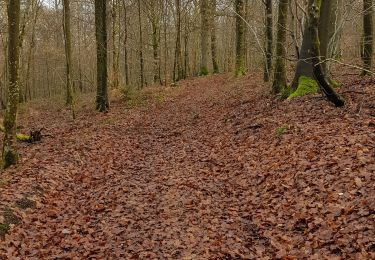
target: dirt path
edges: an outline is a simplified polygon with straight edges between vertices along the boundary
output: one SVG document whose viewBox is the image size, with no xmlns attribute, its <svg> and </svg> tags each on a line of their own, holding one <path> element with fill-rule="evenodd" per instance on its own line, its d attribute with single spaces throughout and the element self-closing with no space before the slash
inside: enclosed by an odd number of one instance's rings
<svg viewBox="0 0 375 260">
<path fill-rule="evenodd" d="M 178 89 L 167 95 L 165 102 L 155 102 L 145 107 L 126 110 L 122 103 L 115 102 L 109 114 L 99 115 L 83 109 L 79 123 L 54 118 L 57 114 L 45 115 L 54 137 L 34 146 L 25 147 L 24 163 L 17 169 L 2 193 L 2 208 L 23 196 L 37 201 L 36 208 L 14 212 L 22 217 L 22 224 L 14 227 L 0 247 L 4 258 L 57 259 L 216 259 L 255 259 L 293 256 L 299 258 L 308 256 L 319 259 L 323 256 L 349 258 L 374 256 L 374 194 L 374 149 L 375 141 L 372 111 L 373 98 L 362 102 L 363 110 L 356 114 L 357 97 L 350 97 L 351 103 L 346 110 L 338 110 L 315 96 L 287 103 L 274 100 L 255 83 L 258 75 L 250 75 L 247 80 L 235 80 L 222 76 L 187 81 Z"/>
</svg>

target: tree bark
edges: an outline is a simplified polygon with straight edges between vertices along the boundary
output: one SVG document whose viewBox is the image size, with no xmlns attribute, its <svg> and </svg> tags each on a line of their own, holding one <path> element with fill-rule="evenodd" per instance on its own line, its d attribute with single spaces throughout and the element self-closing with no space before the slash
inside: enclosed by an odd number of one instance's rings
<svg viewBox="0 0 375 260">
<path fill-rule="evenodd" d="M 332 9 L 336 5 L 332 3 L 337 1 L 322 1 L 322 5 L 320 9 L 320 15 L 323 19 L 318 26 L 319 36 L 323 36 L 320 40 L 320 53 L 325 57 L 331 58 L 330 56 L 332 55 L 329 50 L 329 45 L 338 43 L 331 37 L 336 37 L 334 33 L 335 29 L 335 25 L 334 23 L 337 14 Z M 313 68 L 311 51 L 313 42 L 312 35 L 308 33 L 304 33 L 298 61 L 297 63 L 295 75 L 293 81 L 291 85 L 291 89 L 293 90 L 297 89 L 300 76 L 305 76 L 310 78 L 314 78 L 314 68 Z M 333 82 L 327 72 L 328 72 L 326 65 L 322 65 L 323 71 L 328 79 L 329 82 Z M 308 26 L 308 23 L 305 24 Z"/>
<path fill-rule="evenodd" d="M 120 24 L 120 18 L 119 16 L 120 12 L 119 8 L 120 8 L 119 0 L 112 0 L 112 74 L 113 72 L 112 87 L 116 90 L 119 86 L 119 49 L 120 51 L 119 44 L 119 35 L 118 37 L 120 27 L 119 22 Z"/>
<path fill-rule="evenodd" d="M 137 1 L 138 5 L 138 14 L 139 32 L 139 52 L 140 70 L 140 87 L 143 88 L 145 84 L 144 66 L 143 47 L 143 31 L 142 26 L 141 7 L 141 0 L 139 0 Z"/>
<path fill-rule="evenodd" d="M 333 1 L 322 1 L 320 14 L 319 31 L 320 46 L 321 58 L 323 62 L 322 65 L 323 70 L 329 82 L 334 85 L 337 84 L 331 78 L 329 67 L 329 62 L 324 61 L 330 58 L 334 58 L 336 53 L 339 40 L 341 32 L 337 22 L 340 15 L 339 12 L 339 5 L 341 4 L 341 0 L 335 0 Z"/>
<path fill-rule="evenodd" d="M 9 71 L 8 94 L 8 103 L 4 120 L 4 137 L 2 155 L 3 164 L 2 165 L 4 169 L 18 162 L 18 154 L 16 144 L 16 126 L 19 97 L 19 51 L 20 19 L 20 0 L 13 0 L 8 2 L 8 10 L 7 8 L 8 16 L 8 61 Z"/>
<path fill-rule="evenodd" d="M 73 71 L 72 64 L 73 66 L 72 57 L 71 37 L 70 14 L 70 0 L 63 0 L 63 24 L 65 43 L 66 68 L 66 105 L 70 106 L 72 110 L 72 115 L 74 120 L 75 118 L 74 99 L 73 95 L 72 80 Z"/>
<path fill-rule="evenodd" d="M 109 108 L 108 94 L 107 85 L 108 74 L 107 69 L 107 38 L 106 17 L 107 5 L 106 0 L 95 0 L 95 19 L 96 31 L 97 65 L 97 86 L 96 105 L 96 109 L 100 112 L 106 112 Z"/>
<path fill-rule="evenodd" d="M 246 74 L 245 61 L 245 24 L 243 19 L 244 19 L 245 12 L 244 7 L 244 0 L 236 0 L 235 2 L 236 20 L 236 55 L 235 72 L 235 76 L 242 76 Z"/>
<path fill-rule="evenodd" d="M 181 46 L 181 0 L 177 0 L 175 1 L 176 5 L 177 18 L 176 31 L 177 29 L 176 36 L 175 59 L 174 62 L 173 81 L 176 82 L 182 79 L 183 79 L 182 63 Z"/>
<path fill-rule="evenodd" d="M 345 100 L 339 95 L 335 91 L 333 87 L 332 87 L 327 79 L 323 69 L 320 57 L 320 46 L 318 28 L 319 24 L 320 12 L 320 7 L 321 0 L 309 0 L 309 5 L 308 10 L 309 14 L 309 18 L 307 30 L 305 33 L 309 34 L 312 41 L 312 46 L 311 51 L 313 70 L 314 76 L 318 83 L 321 89 L 324 93 L 329 101 L 333 103 L 338 107 L 345 106 Z"/>
<path fill-rule="evenodd" d="M 265 3 L 265 12 L 266 20 L 265 18 L 266 25 L 265 23 L 266 46 L 265 50 L 266 56 L 265 66 L 264 73 L 264 81 L 267 82 L 271 79 L 270 78 L 272 71 L 272 64 L 273 44 L 273 13 L 272 0 L 266 0 Z"/>
<path fill-rule="evenodd" d="M 198 73 L 202 76 L 208 75 L 209 74 L 208 67 L 208 42 L 209 22 L 209 5 L 208 0 L 201 0 L 200 3 L 201 23 L 201 54 L 200 73 Z"/>
<path fill-rule="evenodd" d="M 286 69 L 286 40 L 287 28 L 288 12 L 289 0 L 279 0 L 279 9 L 277 29 L 276 55 L 274 78 L 272 89 L 272 94 L 278 94 L 282 92 L 287 86 Z"/>
<path fill-rule="evenodd" d="M 129 70 L 128 51 L 128 19 L 126 2 L 127 1 L 123 0 L 124 18 L 124 44 L 123 42 L 124 48 L 124 61 L 125 79 L 125 84 L 127 87 L 130 83 L 129 76 Z"/>
<path fill-rule="evenodd" d="M 365 70 L 362 71 L 362 75 L 367 75 L 370 73 L 367 71 L 371 70 L 372 66 L 373 46 L 373 0 L 363 0 L 364 13 L 363 14 L 363 45 L 362 58 Z"/>
<path fill-rule="evenodd" d="M 211 0 L 211 12 L 210 16 L 211 20 L 211 53 L 212 59 L 213 73 L 215 74 L 219 73 L 219 67 L 217 57 L 217 46 L 216 27 L 216 4 L 217 6 L 216 0 Z"/>
</svg>

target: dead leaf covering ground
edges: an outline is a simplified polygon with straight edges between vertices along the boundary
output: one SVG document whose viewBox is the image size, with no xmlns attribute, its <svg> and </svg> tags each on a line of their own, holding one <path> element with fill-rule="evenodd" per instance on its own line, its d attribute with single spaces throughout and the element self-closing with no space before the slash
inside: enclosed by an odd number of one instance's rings
<svg viewBox="0 0 375 260">
<path fill-rule="evenodd" d="M 66 110 L 34 111 L 20 120 L 25 129 L 34 126 L 46 126 L 50 135 L 39 144 L 22 146 L 21 151 L 23 157 L 21 165 L 2 174 L 4 184 L 0 186 L 0 210 L 11 209 L 22 224 L 11 226 L 10 234 L 0 244 L 0 258 L 9 259 L 286 259 L 370 259 L 375 257 L 374 209 L 375 135 L 375 83 L 370 80 L 358 81 L 342 78 L 347 83 L 340 90 L 349 102 L 345 109 L 334 108 L 319 95 L 308 96 L 288 102 L 276 100 L 269 95 L 257 74 L 251 74 L 246 78 L 237 80 L 224 75 L 190 80 L 181 83 L 180 87 L 168 90 L 163 102 L 151 102 L 147 105 L 128 109 L 118 100 L 113 102 L 109 114 L 97 114 L 89 107 L 81 108 L 78 121 L 72 122 Z M 35 208 L 23 210 L 15 203 L 26 198 L 36 202 Z"/>
</svg>

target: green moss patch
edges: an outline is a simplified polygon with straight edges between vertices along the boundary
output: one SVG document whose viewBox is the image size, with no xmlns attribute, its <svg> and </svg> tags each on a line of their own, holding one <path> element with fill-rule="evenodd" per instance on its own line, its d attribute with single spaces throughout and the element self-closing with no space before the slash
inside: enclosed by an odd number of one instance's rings
<svg viewBox="0 0 375 260">
<path fill-rule="evenodd" d="M 280 138 L 285 134 L 288 132 L 289 127 L 287 126 L 283 126 L 276 129 L 276 137 Z"/>
<path fill-rule="evenodd" d="M 289 95 L 288 100 L 290 100 L 296 97 L 299 97 L 304 96 L 310 94 L 314 94 L 318 92 L 319 88 L 318 83 L 313 79 L 305 76 L 301 76 L 299 79 L 298 86 L 296 90 L 291 94 Z"/>
<path fill-rule="evenodd" d="M 0 223 L 0 238 L 2 238 L 3 239 L 8 232 L 10 228 L 9 224 L 6 224 Z"/>
<path fill-rule="evenodd" d="M 200 71 L 199 76 L 207 76 L 209 73 L 208 69 L 205 67 L 201 68 Z"/>
<path fill-rule="evenodd" d="M 164 90 L 160 88 L 158 89 L 151 89 L 153 88 L 147 89 L 139 90 L 133 87 L 129 86 L 126 87 L 122 89 L 122 94 L 123 98 L 125 101 L 128 108 L 130 108 L 144 106 L 151 102 L 157 103 L 161 103 L 165 101 L 165 94 Z"/>
<path fill-rule="evenodd" d="M 14 214 L 12 209 L 8 208 L 6 208 L 3 212 L 1 218 L 3 222 L 2 224 L 0 221 L 0 238 L 4 238 L 5 236 L 8 232 L 10 228 L 10 225 L 17 225 L 21 223 L 21 221 L 19 217 L 18 217 Z"/>
</svg>

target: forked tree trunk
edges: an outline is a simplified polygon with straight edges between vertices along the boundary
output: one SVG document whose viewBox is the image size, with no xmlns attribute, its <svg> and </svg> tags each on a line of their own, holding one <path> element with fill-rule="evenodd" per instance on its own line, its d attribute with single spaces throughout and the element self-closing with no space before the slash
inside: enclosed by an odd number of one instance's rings
<svg viewBox="0 0 375 260">
<path fill-rule="evenodd" d="M 100 112 L 104 112 L 108 110 L 109 106 L 107 84 L 107 80 L 108 76 L 107 71 L 107 40 L 106 17 L 106 13 L 107 7 L 106 0 L 95 0 L 95 19 L 96 31 L 97 65 L 97 84 L 96 105 L 96 109 Z"/>
<path fill-rule="evenodd" d="M 326 58 L 332 58 L 329 48 L 335 48 L 335 46 L 329 46 L 332 44 L 337 45 L 338 41 L 331 37 L 336 37 L 335 33 L 336 29 L 335 21 L 337 18 L 338 13 L 333 10 L 337 4 L 337 0 L 335 1 L 322 1 L 322 5 L 320 9 L 320 17 L 324 17 L 318 26 L 319 36 L 321 36 L 320 43 L 320 53 L 325 57 L 321 60 L 325 63 L 323 59 Z M 293 81 L 291 85 L 291 89 L 293 90 L 297 89 L 300 76 L 304 76 L 310 78 L 314 78 L 314 71 L 312 61 L 313 55 L 312 57 L 311 51 L 313 40 L 312 42 L 311 34 L 304 33 L 303 38 L 302 45 L 300 50 L 299 59 L 297 63 L 295 75 Z M 333 82 L 328 72 L 326 65 L 322 65 L 323 71 L 326 75 L 326 77 L 331 84 Z"/>
<path fill-rule="evenodd" d="M 324 93 L 329 101 L 330 101 L 339 107 L 344 106 L 345 102 L 343 98 L 335 92 L 334 88 L 330 84 L 325 75 L 321 61 L 320 56 L 320 48 L 318 28 L 320 15 L 320 7 L 321 0 L 309 0 L 308 13 L 309 11 L 309 17 L 307 29 L 304 34 L 310 34 L 311 44 L 311 52 L 313 69 L 314 77 L 317 81 L 321 89 Z"/>
<path fill-rule="evenodd" d="M 8 94 L 8 103 L 4 119 L 4 137 L 2 155 L 3 164 L 2 165 L 4 169 L 18 162 L 18 156 L 16 144 L 17 141 L 16 136 L 16 127 L 17 113 L 19 98 L 19 73 L 19 38 L 20 32 L 19 28 L 20 22 L 20 0 L 13 0 L 8 2 L 8 11 L 7 9 L 8 17 L 8 61 L 9 71 Z"/>
</svg>

